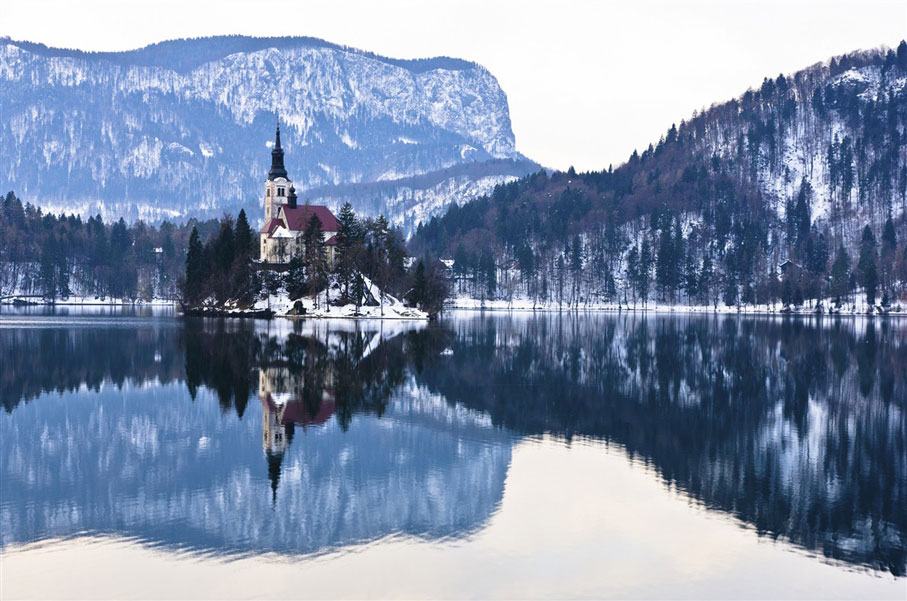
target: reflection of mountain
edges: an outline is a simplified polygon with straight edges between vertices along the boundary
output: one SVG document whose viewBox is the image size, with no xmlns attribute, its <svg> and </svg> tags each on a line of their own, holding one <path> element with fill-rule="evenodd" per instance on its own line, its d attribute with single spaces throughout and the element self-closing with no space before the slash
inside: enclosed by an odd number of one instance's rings
<svg viewBox="0 0 907 601">
<path fill-rule="evenodd" d="M 487 411 L 498 424 L 521 433 L 600 437 L 623 445 L 630 456 L 640 456 L 655 467 L 665 480 L 710 507 L 729 512 L 767 536 L 782 537 L 826 556 L 904 574 L 907 549 L 907 330 L 904 323 L 823 319 L 820 326 L 808 321 L 791 320 L 682 317 L 587 317 L 489 318 L 456 321 L 452 355 L 433 360 L 422 372 L 420 381 L 452 402 Z"/>
<path fill-rule="evenodd" d="M 291 444 L 283 445 L 277 473 L 269 473 L 261 437 L 268 425 L 257 422 L 258 412 L 223 413 L 222 398 L 196 388 L 193 403 L 187 390 L 177 384 L 111 387 L 52 396 L 18 407 L 0 422 L 3 488 L 0 518 L 3 545 L 84 532 L 113 532 L 167 547 L 214 553 L 316 552 L 399 533 L 431 537 L 460 536 L 482 526 L 500 502 L 513 442 L 485 416 L 463 407 L 455 408 L 414 384 L 410 359 L 425 332 L 411 332 L 387 338 L 376 332 L 357 330 L 284 333 L 274 336 L 245 325 L 230 333 L 222 324 L 187 332 L 187 336 L 216 336 L 218 342 L 238 350 L 244 341 L 271 376 L 295 374 L 278 385 L 303 383 L 320 392 L 316 399 L 297 389 L 291 394 L 313 404 L 297 408 L 299 422 L 322 415 L 326 388 L 336 389 L 337 415 L 303 432 L 297 427 Z M 208 367 L 198 377 L 218 391 L 224 355 L 206 356 Z M 346 379 L 328 388 L 317 374 L 329 372 Z M 186 357 L 187 369 L 194 369 L 191 349 L 199 341 L 189 340 Z M 297 377 L 300 365 L 310 367 L 314 376 Z M 355 378 L 344 372 L 343 362 L 356 367 Z M 387 361 L 396 362 L 394 370 L 383 369 Z M 290 393 L 271 389 L 265 395 Z M 263 387 L 276 385 L 266 376 Z M 344 411 L 356 417 L 342 421 Z"/>
<path fill-rule="evenodd" d="M 0 532 L 4 544 L 87 530 L 127 533 L 170 547 L 184 546 L 209 552 L 313 552 L 396 533 L 454 537 L 482 526 L 500 501 L 513 443 L 508 433 L 600 438 L 616 443 L 654 467 L 666 483 L 711 508 L 732 514 L 759 532 L 834 559 L 904 574 L 907 550 L 907 324 L 892 320 L 657 317 L 617 315 L 549 316 L 459 318 L 425 327 L 385 323 L 187 321 L 185 328 L 153 328 L 136 332 L 32 329 L 0 332 L 0 353 L 23 369 L 0 368 L 7 413 L 0 415 Z M 43 395 L 38 402 L 18 403 L 43 391 L 70 391 Z M 244 410 L 254 394 L 256 410 Z"/>
</svg>

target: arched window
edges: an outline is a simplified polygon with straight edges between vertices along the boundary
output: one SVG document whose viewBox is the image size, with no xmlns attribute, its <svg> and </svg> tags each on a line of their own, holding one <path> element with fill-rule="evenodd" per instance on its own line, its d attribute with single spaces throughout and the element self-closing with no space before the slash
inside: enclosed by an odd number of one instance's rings
<svg viewBox="0 0 907 601">
<path fill-rule="evenodd" d="M 282 187 L 278 187 L 277 192 L 278 197 L 283 197 L 284 195 L 285 189 Z"/>
</svg>

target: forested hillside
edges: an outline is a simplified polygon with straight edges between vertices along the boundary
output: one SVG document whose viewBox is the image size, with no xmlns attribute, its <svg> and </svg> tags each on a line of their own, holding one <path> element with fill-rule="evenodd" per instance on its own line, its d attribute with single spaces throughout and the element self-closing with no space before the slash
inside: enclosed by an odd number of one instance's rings
<svg viewBox="0 0 907 601">
<path fill-rule="evenodd" d="M 454 258 L 455 293 L 472 297 L 577 305 L 596 303 L 780 304 L 795 306 L 826 298 L 836 307 L 865 298 L 871 306 L 903 297 L 907 280 L 907 135 L 907 43 L 901 42 L 896 51 L 886 49 L 858 52 L 834 58 L 791 75 L 765 79 L 760 88 L 671 126 L 662 139 L 615 169 L 586 173 L 540 172 L 496 188 L 492 194 L 460 207 L 455 206 L 418 230 L 410 246 L 414 253 Z"/>
</svg>

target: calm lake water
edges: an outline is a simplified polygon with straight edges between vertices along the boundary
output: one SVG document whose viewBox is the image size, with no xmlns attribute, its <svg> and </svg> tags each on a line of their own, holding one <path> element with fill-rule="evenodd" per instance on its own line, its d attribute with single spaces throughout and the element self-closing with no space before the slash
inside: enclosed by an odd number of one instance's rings
<svg viewBox="0 0 907 601">
<path fill-rule="evenodd" d="M 612 314 L 560 315 L 453 313 L 439 323 L 186 320 L 165 312 L 101 309 L 3 310 L 0 316 L 0 592 L 3 598 L 386 597 L 905 598 L 907 586 L 907 320 Z"/>
</svg>

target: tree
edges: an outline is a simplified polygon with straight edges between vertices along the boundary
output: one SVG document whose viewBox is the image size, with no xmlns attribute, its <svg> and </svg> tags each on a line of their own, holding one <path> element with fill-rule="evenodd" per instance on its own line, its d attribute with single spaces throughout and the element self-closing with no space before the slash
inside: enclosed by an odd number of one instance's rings
<svg viewBox="0 0 907 601">
<path fill-rule="evenodd" d="M 57 248 L 56 242 L 53 236 L 47 236 L 44 241 L 40 255 L 40 280 L 44 298 L 53 301 L 57 298 Z"/>
<path fill-rule="evenodd" d="M 204 274 L 203 259 L 203 250 L 197 227 L 193 227 L 190 237 L 186 261 L 184 292 L 184 301 L 190 305 L 196 305 L 201 299 L 201 294 Z"/>
<path fill-rule="evenodd" d="M 889 295 L 893 290 L 893 284 L 895 261 L 897 246 L 897 239 L 894 224 L 890 215 L 883 226 L 880 260 L 882 276 L 882 286 L 885 295 Z"/>
<path fill-rule="evenodd" d="M 308 293 L 314 295 L 316 308 L 318 304 L 318 293 L 323 289 L 328 290 L 326 256 L 322 225 L 317 215 L 313 213 L 303 233 L 304 253 L 304 265 L 306 276 L 306 286 Z"/>
<path fill-rule="evenodd" d="M 573 236 L 573 243 L 570 248 L 570 259 L 569 264 L 573 282 L 572 299 L 574 302 L 578 302 L 578 294 L 580 286 L 580 281 L 584 258 L 583 243 L 579 235 Z"/>
<path fill-rule="evenodd" d="M 230 216 L 226 215 L 221 219 L 219 233 L 214 242 L 213 249 L 214 260 L 213 287 L 217 300 L 222 303 L 229 299 L 232 291 L 232 271 L 236 255 L 236 251 L 233 222 Z"/>
<path fill-rule="evenodd" d="M 849 294 L 850 269 L 850 259 L 845 248 L 842 243 L 839 248 L 832 266 L 830 288 L 831 296 L 835 299 L 835 303 L 838 308 L 842 305 L 842 298 Z"/>
<path fill-rule="evenodd" d="M 350 295 L 350 285 L 355 267 L 355 262 L 362 240 L 362 229 L 350 203 L 346 202 L 342 207 L 338 217 L 337 243 L 335 253 L 335 266 L 342 289 L 342 294 L 345 299 Z"/>
<path fill-rule="evenodd" d="M 236 221 L 234 237 L 235 241 L 235 253 L 237 257 L 248 257 L 252 255 L 257 245 L 255 246 L 251 228 L 244 209 L 241 209 L 239 213 Z"/>
<path fill-rule="evenodd" d="M 424 304 L 426 297 L 427 285 L 427 281 L 425 273 L 425 266 L 421 258 L 417 263 L 414 271 L 413 284 L 408 298 L 413 306 L 420 307 Z"/>
<path fill-rule="evenodd" d="M 863 286 L 866 297 L 866 301 L 869 306 L 873 306 L 875 302 L 879 280 L 878 277 L 876 253 L 875 249 L 876 243 L 875 238 L 868 223 L 864 228 L 861 241 L 858 267 L 861 275 L 860 282 Z"/>
<path fill-rule="evenodd" d="M 627 254 L 626 279 L 627 287 L 631 290 L 633 298 L 634 306 L 635 306 L 637 295 L 637 283 L 639 276 L 639 252 L 636 246 L 633 244 Z"/>
<path fill-rule="evenodd" d="M 648 297 L 651 283 L 650 274 L 652 267 L 653 259 L 651 249 L 647 240 L 644 240 L 641 247 L 638 272 L 637 277 L 636 288 L 638 297 L 642 300 L 644 306 L 647 306 Z"/>
<path fill-rule="evenodd" d="M 673 301 L 674 282 L 676 281 L 675 272 L 676 267 L 675 246 L 671 234 L 670 220 L 667 220 L 661 230 L 656 261 L 656 283 L 663 300 L 670 296 Z"/>
<path fill-rule="evenodd" d="M 306 264 L 302 258 L 298 257 L 294 257 L 290 262 L 285 278 L 286 287 L 290 300 L 295 300 L 300 298 L 305 295 L 307 289 L 306 284 L 307 280 L 306 269 Z"/>
</svg>

